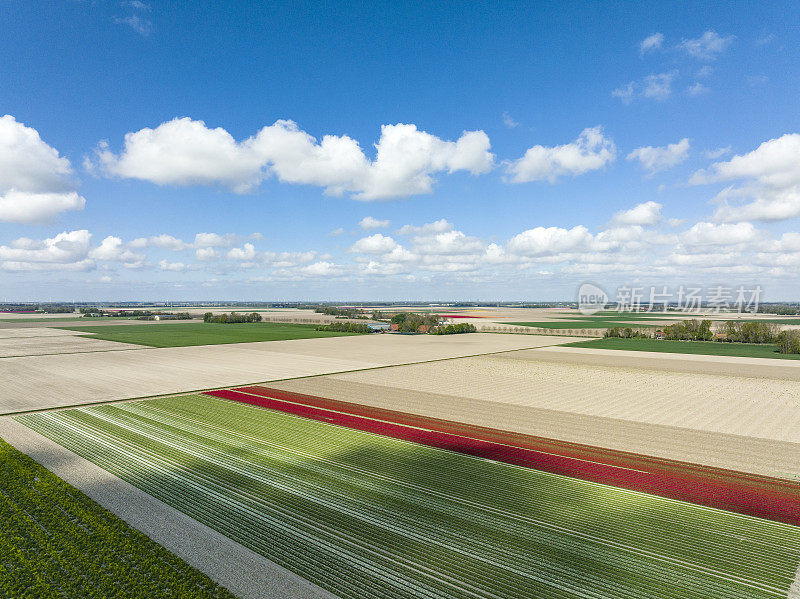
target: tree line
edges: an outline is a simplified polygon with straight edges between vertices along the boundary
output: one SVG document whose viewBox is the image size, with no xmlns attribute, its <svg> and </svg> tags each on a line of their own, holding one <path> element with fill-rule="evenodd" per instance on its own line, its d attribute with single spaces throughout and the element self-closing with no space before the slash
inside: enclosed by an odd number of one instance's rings
<svg viewBox="0 0 800 599">
<path fill-rule="evenodd" d="M 206 312 L 203 316 L 204 323 L 220 323 L 224 324 L 239 323 L 256 323 L 262 321 L 262 315 L 256 312 L 248 313 L 239 313 L 235 312 L 227 313 L 223 313 L 216 315 L 211 312 Z"/>
</svg>

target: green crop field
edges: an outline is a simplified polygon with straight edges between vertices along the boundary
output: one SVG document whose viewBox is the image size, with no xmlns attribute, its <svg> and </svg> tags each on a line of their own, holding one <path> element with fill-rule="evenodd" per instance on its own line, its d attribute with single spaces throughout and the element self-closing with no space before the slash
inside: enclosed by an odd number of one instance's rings
<svg viewBox="0 0 800 599">
<path fill-rule="evenodd" d="M 783 524 L 454 453 L 197 394 L 22 415 L 16 419 L 170 505 L 345 599 L 448 598 L 738 599 L 785 598 L 800 559 L 800 528 Z"/>
<path fill-rule="evenodd" d="M 565 346 L 604 349 L 656 352 L 730 356 L 787 359 L 800 359 L 800 354 L 780 354 L 776 344 L 756 344 L 730 343 L 707 341 L 680 341 L 645 339 L 604 338 L 566 344 Z"/>
<path fill-rule="evenodd" d="M 123 325 L 64 327 L 59 328 L 87 333 L 92 333 L 91 338 L 157 347 L 171 347 L 222 344 L 343 336 L 353 334 L 322 331 L 315 331 L 316 325 L 273 323 L 246 323 L 224 324 L 194 322 L 186 323 Z"/>
<path fill-rule="evenodd" d="M 120 597 L 133 598 L 166 597 L 233 598 L 230 593 L 124 522 L 5 442 L 0 442 L 0 596 L 19 598 L 63 597 L 73 599 Z"/>
</svg>

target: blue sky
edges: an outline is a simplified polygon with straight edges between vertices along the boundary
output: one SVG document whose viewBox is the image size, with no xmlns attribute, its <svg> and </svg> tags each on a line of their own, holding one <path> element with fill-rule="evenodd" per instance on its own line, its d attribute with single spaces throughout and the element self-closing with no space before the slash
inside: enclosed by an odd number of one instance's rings
<svg viewBox="0 0 800 599">
<path fill-rule="evenodd" d="M 767 299 L 799 299 L 800 136 L 798 132 L 798 5 L 791 3 L 436 3 L 263 3 L 27 2 L 8 0 L 0 6 L 0 174 L 0 300 L 172 299 L 396 299 L 527 300 L 572 299 L 579 284 L 589 280 L 612 290 L 621 285 L 762 285 Z"/>
</svg>

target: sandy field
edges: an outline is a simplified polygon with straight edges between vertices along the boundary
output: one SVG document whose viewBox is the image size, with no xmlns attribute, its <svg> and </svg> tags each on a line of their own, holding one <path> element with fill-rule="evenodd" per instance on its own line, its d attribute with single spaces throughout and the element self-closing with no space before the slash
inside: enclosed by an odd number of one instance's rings
<svg viewBox="0 0 800 599">
<path fill-rule="evenodd" d="M 40 323 L 34 326 L 19 328 L 0 328 L 0 339 L 14 339 L 38 337 L 47 337 L 75 336 L 76 332 L 53 328 L 43 327 Z"/>
<path fill-rule="evenodd" d="M 607 356 L 603 358 L 562 348 L 545 348 L 501 354 L 272 383 L 273 387 L 305 393 L 580 443 L 792 479 L 800 480 L 800 372 L 797 368 L 751 364 L 754 359 L 707 356 L 697 364 L 695 356 Z M 747 366 L 761 375 L 749 376 Z M 790 379 L 784 370 L 792 370 L 795 377 Z"/>
<path fill-rule="evenodd" d="M 144 349 L 145 346 L 94 339 L 75 335 L 55 335 L 49 336 L 15 337 L 6 338 L 0 337 L 0 358 L 24 356 L 115 351 L 125 351 L 133 349 Z"/>
<path fill-rule="evenodd" d="M 470 335 L 438 336 L 372 335 L 236 344 L 102 352 L 7 358 L 0 360 L 0 380 L 4 381 L 0 402 L 0 413 L 4 413 L 238 385 L 392 365 L 552 345 L 571 341 L 563 337 L 474 334 Z"/>
</svg>

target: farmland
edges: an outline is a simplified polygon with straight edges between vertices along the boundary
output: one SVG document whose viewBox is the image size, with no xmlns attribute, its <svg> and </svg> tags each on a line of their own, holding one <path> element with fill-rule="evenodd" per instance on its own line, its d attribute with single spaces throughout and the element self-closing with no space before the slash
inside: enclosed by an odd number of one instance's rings
<svg viewBox="0 0 800 599">
<path fill-rule="evenodd" d="M 168 324 L 155 323 L 138 325 L 113 325 L 105 326 L 100 329 L 92 326 L 63 328 L 69 330 L 92 334 L 93 339 L 135 344 L 161 348 L 287 340 L 330 337 L 348 335 L 352 333 L 316 331 L 314 325 L 274 323 L 219 324 L 209 323 L 194 323 Z"/>
<path fill-rule="evenodd" d="M 63 596 L 93 598 L 120 597 L 191 596 L 195 597 L 233 599 L 232 595 L 167 551 L 6 443 L 0 440 L 0 516 L 3 528 L 0 537 L 0 595 L 7 597 L 54 597 Z"/>
<path fill-rule="evenodd" d="M 567 344 L 573 347 L 636 351 L 676 353 L 704 355 L 749 357 L 756 358 L 770 358 L 795 360 L 800 359 L 800 354 L 783 354 L 778 352 L 777 344 L 758 344 L 730 343 L 707 341 L 680 341 L 644 339 L 604 338 Z"/>
<path fill-rule="evenodd" d="M 736 598 L 785 597 L 800 558 L 800 528 L 481 459 L 204 396 L 186 396 L 22 415 L 16 419 L 150 494 L 341 597 L 521 597 Z"/>
<path fill-rule="evenodd" d="M 650 323 L 631 323 L 626 320 L 616 320 L 592 318 L 587 318 L 583 319 L 574 319 L 554 320 L 535 322 L 505 322 L 504 324 L 537 328 L 562 329 L 604 329 L 614 327 L 628 327 L 644 328 L 661 326 Z"/>
</svg>

